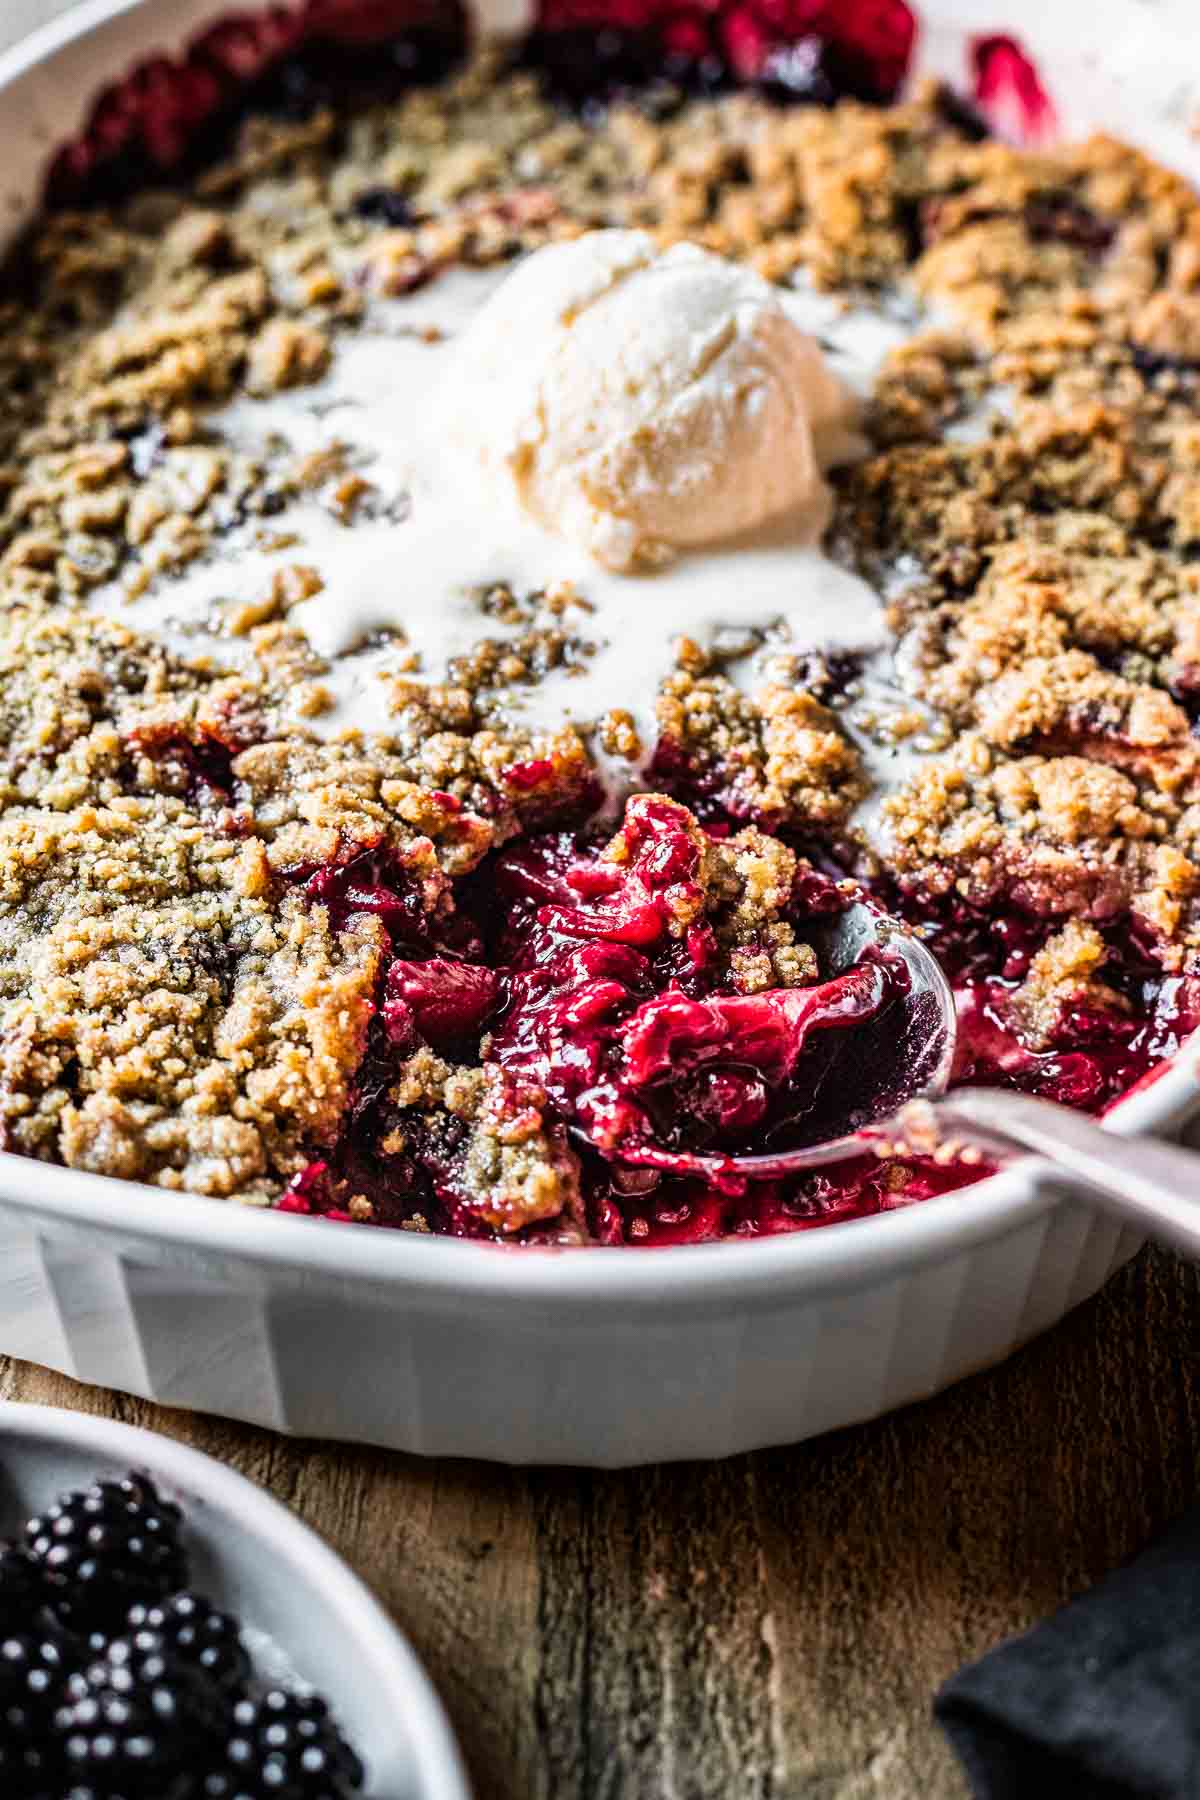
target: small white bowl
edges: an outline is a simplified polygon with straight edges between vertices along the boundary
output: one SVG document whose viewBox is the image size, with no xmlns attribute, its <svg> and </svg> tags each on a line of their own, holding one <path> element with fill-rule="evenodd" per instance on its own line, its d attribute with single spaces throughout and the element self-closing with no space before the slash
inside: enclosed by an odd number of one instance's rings
<svg viewBox="0 0 1200 1800">
<path fill-rule="evenodd" d="M 151 1432 L 76 1412 L 24 1404 L 0 1403 L 0 1535 L 12 1535 L 62 1492 L 134 1470 L 151 1476 L 161 1494 L 183 1507 L 191 1565 L 190 1585 L 236 1615 L 248 1632 L 266 1634 L 298 1678 L 319 1691 L 367 1766 L 366 1792 L 372 1800 L 470 1800 L 459 1755 L 440 1704 L 412 1649 L 363 1584 L 319 1538 L 259 1488 L 207 1456 Z"/>
</svg>

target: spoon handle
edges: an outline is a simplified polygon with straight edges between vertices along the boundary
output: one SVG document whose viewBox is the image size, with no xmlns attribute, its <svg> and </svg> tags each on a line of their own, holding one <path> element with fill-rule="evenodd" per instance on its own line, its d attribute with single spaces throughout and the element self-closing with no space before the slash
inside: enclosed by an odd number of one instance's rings
<svg viewBox="0 0 1200 1800">
<path fill-rule="evenodd" d="M 964 1089 L 935 1104 L 939 1125 L 1037 1152 L 1071 1180 L 1102 1211 L 1185 1255 L 1200 1259 L 1200 1154 L 1146 1137 L 1126 1138 L 1107 1130 L 1088 1117 L 1043 1100 L 1009 1091 Z"/>
</svg>

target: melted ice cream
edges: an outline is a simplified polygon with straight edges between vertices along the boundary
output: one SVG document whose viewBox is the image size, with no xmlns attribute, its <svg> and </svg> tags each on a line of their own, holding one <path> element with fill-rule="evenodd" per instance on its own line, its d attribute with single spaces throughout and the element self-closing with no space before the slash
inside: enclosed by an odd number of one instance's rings
<svg viewBox="0 0 1200 1800">
<path fill-rule="evenodd" d="M 850 436 L 855 406 L 813 340 L 790 316 L 773 287 L 752 269 L 687 242 L 661 249 L 646 231 L 606 229 L 547 246 L 520 261 L 456 343 L 443 399 L 442 425 L 471 485 L 488 504 L 519 512 L 612 570 L 644 574 L 683 552 L 725 543 L 787 517 L 797 537 L 819 538 L 829 511 L 821 464 L 831 459 L 824 445 Z"/>
<path fill-rule="evenodd" d="M 329 373 L 321 382 L 258 400 L 246 396 L 208 415 L 210 433 L 231 447 L 262 458 L 271 450 L 299 457 L 338 443 L 376 491 L 368 513 L 345 525 L 314 497 L 299 500 L 268 521 L 240 527 L 217 540 L 213 554 L 155 583 L 134 602 L 117 582 L 97 592 L 94 604 L 194 655 L 199 633 L 219 633 L 228 603 L 259 601 L 280 569 L 299 563 L 315 569 L 323 587 L 287 615 L 333 665 L 323 681 L 334 707 L 310 723 L 319 731 L 387 730 L 388 673 L 411 672 L 414 679 L 442 681 L 448 662 L 488 638 L 515 637 L 530 627 L 483 613 L 480 593 L 501 583 L 519 596 L 575 584 L 558 628 L 581 641 L 580 651 L 535 684 L 517 683 L 496 698 L 504 713 L 535 730 L 571 721 L 585 729 L 613 708 L 631 713 L 646 756 L 654 749 L 654 701 L 681 635 L 730 657 L 725 670 L 746 689 L 761 679 L 759 651 L 877 651 L 884 643 L 882 612 L 876 592 L 818 548 L 812 515 L 687 553 L 651 574 L 618 574 L 475 486 L 443 458 L 430 427 L 453 362 L 456 340 L 508 271 L 453 270 L 412 296 L 375 303 L 363 327 L 339 339 Z M 833 371 L 851 388 L 865 393 L 888 351 L 911 334 L 912 323 L 797 287 L 779 294 L 793 320 L 819 341 Z M 234 664 L 247 653 L 237 641 L 213 635 L 204 646 Z M 629 786 L 639 769 L 626 763 L 610 771 L 615 784 Z"/>
</svg>

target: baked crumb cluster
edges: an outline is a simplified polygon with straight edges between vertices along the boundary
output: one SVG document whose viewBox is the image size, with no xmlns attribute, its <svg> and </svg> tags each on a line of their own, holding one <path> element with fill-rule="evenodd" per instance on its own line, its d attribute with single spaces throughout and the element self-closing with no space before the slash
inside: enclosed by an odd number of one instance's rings
<svg viewBox="0 0 1200 1800">
<path fill-rule="evenodd" d="M 743 997 L 815 983 L 817 964 L 795 915 L 797 884 L 812 861 L 876 880 L 919 916 L 1021 916 L 1033 936 L 1008 982 L 1005 1023 L 1034 1057 L 1059 1046 L 1067 1013 L 1130 1014 L 1130 984 L 1108 979 L 1123 934 L 1158 974 L 1187 977 L 1198 945 L 1200 626 L 1200 208 L 1187 185 L 1138 153 L 1104 138 L 1052 153 L 1016 150 L 980 135 L 934 91 L 899 106 L 780 107 L 753 93 L 655 96 L 577 117 L 548 99 L 538 73 L 485 54 L 447 82 L 383 105 L 246 117 L 229 149 L 185 185 L 40 217 L 9 262 L 0 317 L 0 1104 L 7 1146 L 41 1158 L 171 1188 L 420 1228 L 581 1240 L 612 1233 L 612 1187 L 598 1200 L 548 1096 L 494 1053 L 484 996 L 455 992 L 450 1025 L 407 968 L 481 959 L 479 889 L 507 847 L 583 822 L 597 802 L 593 754 L 643 751 L 628 714 L 542 736 L 506 721 L 496 692 L 586 653 L 586 624 L 569 594 L 487 596 L 476 649 L 435 681 L 399 667 L 386 739 L 319 736 L 328 669 L 288 614 L 321 586 L 302 548 L 256 601 L 229 602 L 215 628 L 249 653 L 237 674 L 216 655 L 184 659 L 89 607 L 98 588 L 130 595 L 235 541 L 279 542 L 287 503 L 307 495 L 349 528 L 385 505 L 370 476 L 337 446 L 306 456 L 232 449 L 206 422 L 212 404 L 313 382 L 378 297 L 402 297 L 455 265 L 484 266 L 598 226 L 635 225 L 747 260 L 768 277 L 929 310 L 881 375 L 868 416 L 872 453 L 840 478 L 831 546 L 887 595 L 901 701 L 866 733 L 924 750 L 913 775 L 883 803 L 887 852 L 867 845 L 855 811 L 869 794 L 857 670 L 782 653 L 753 697 L 738 690 L 717 654 L 684 639 L 661 692 L 652 785 L 697 859 L 657 916 L 656 958 L 704 933 L 705 990 Z M 903 1196 L 909 1172 L 897 1164 L 873 1179 L 879 1205 Z M 629 845 L 610 824 L 597 838 L 598 860 L 620 869 Z M 489 636 L 489 612 L 528 626 L 516 639 Z"/>
</svg>

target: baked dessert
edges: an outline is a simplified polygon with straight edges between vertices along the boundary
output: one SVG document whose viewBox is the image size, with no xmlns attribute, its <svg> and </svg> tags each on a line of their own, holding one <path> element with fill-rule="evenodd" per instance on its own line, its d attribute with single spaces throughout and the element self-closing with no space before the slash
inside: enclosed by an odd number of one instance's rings
<svg viewBox="0 0 1200 1800">
<path fill-rule="evenodd" d="M 1049 123 L 1036 73 L 1009 39 L 980 45 L 979 113 L 935 88 L 900 100 L 913 26 L 902 0 L 772 8 L 549 3 L 520 44 L 471 52 L 465 20 L 441 5 L 323 3 L 215 26 L 177 63 L 155 60 L 99 99 L 87 132 L 55 160 L 43 212 L 9 259 L 0 328 L 5 446 L 0 521 L 4 645 L 0 1112 L 9 1149 L 128 1179 L 343 1220 L 524 1242 L 654 1244 L 803 1228 L 911 1202 L 978 1178 L 978 1164 L 869 1159 L 781 1182 L 699 1182 L 671 1172 L 670 1149 L 774 1146 L 812 1117 L 873 998 L 856 990 L 848 1027 L 814 1031 L 823 980 L 811 927 L 862 884 L 926 933 L 961 994 L 960 1080 L 1003 1082 L 1097 1111 L 1163 1064 L 1195 1024 L 1200 545 L 1200 209 L 1187 183 L 1119 142 L 1016 148 L 989 133 L 987 108 L 1019 102 L 1036 134 Z M 774 523 L 762 496 L 780 458 L 712 457 L 717 402 L 679 427 L 646 287 L 670 278 L 729 283 L 741 335 L 719 337 L 795 396 L 773 308 L 861 395 L 860 444 L 804 476 L 823 505 L 821 544 L 703 538 Z M 558 329 L 505 335 L 503 272 L 594 262 L 601 232 L 630 303 L 596 330 L 622 380 L 584 398 Z M 532 350 L 550 429 L 535 457 L 505 361 Z M 562 539 L 493 532 L 495 488 L 509 483 L 540 530 L 584 497 Z M 638 455 L 589 463 L 591 407 Z M 661 505 L 685 465 L 707 526 Z M 640 1132 L 668 1151 L 659 1168 L 628 1168 L 619 1152 Z M 447 415 L 432 403 L 453 368 L 481 370 Z M 478 460 L 440 463 L 446 422 Z M 830 422 L 809 395 L 812 444 Z"/>
</svg>

